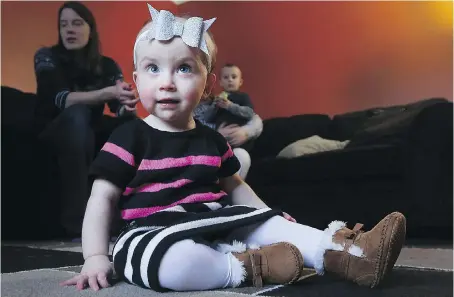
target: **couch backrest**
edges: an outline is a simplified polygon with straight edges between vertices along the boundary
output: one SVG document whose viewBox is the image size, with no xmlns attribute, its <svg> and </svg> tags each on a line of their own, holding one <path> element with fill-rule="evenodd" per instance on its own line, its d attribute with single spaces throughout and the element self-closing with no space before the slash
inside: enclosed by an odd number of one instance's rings
<svg viewBox="0 0 454 297">
<path fill-rule="evenodd" d="M 396 117 L 401 117 L 401 113 L 416 113 L 428 106 L 442 102 L 447 102 L 447 100 L 443 98 L 431 98 L 414 102 L 404 105 L 397 105 L 386 107 L 380 107 L 338 115 L 334 116 L 328 134 L 328 138 L 342 141 L 346 140 L 350 140 L 358 133 L 370 127 L 375 126 Z"/>
<path fill-rule="evenodd" d="M 308 114 L 306 115 L 298 115 L 287 117 L 272 118 L 270 119 L 264 120 L 263 132 L 256 141 L 254 147 L 250 153 L 253 159 L 275 156 L 284 148 L 288 145 L 298 140 L 306 138 L 315 135 L 322 137 L 326 137 L 330 124 L 331 120 L 328 115 L 316 114 Z"/>
</svg>

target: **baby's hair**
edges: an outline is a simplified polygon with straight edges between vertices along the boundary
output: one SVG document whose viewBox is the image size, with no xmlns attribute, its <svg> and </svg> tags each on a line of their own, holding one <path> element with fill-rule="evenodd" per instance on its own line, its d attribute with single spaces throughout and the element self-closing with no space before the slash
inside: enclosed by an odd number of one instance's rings
<svg viewBox="0 0 454 297">
<path fill-rule="evenodd" d="M 209 56 L 206 54 L 202 52 L 201 57 L 202 62 L 203 64 L 207 69 L 209 74 L 213 72 L 215 68 L 216 62 L 217 51 L 217 47 L 213 37 L 213 34 L 211 32 L 207 31 L 204 35 L 206 39 L 206 35 L 208 38 L 206 40 L 208 50 L 210 54 Z M 148 28 L 152 22 L 152 19 L 150 19 L 145 22 L 144 23 L 136 38 L 143 32 L 150 28 Z M 180 15 L 176 15 L 176 17 L 182 19 L 186 20 L 190 18 L 191 16 L 187 14 L 184 14 Z M 210 63 L 210 69 L 207 68 Z M 136 65 L 134 65 L 134 69 L 136 70 Z M 134 56 L 136 55 L 135 51 L 134 53 L 133 52 Z M 211 61 L 211 63 L 208 62 Z"/>
<path fill-rule="evenodd" d="M 227 63 L 221 68 L 228 68 L 235 67 L 240 68 L 235 64 L 231 63 Z"/>
</svg>

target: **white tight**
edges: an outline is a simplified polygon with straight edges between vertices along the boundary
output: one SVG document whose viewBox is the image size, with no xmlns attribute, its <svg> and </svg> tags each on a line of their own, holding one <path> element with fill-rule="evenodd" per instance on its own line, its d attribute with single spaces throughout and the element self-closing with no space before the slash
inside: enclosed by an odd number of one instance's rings
<svg viewBox="0 0 454 297">
<path fill-rule="evenodd" d="M 246 177 L 251 165 L 251 159 L 249 154 L 245 149 L 241 148 L 234 148 L 233 151 L 234 155 L 236 156 L 240 163 L 241 167 L 238 173 L 244 181 Z"/>
<path fill-rule="evenodd" d="M 241 273 L 241 263 L 230 253 L 221 253 L 205 245 L 196 243 L 191 240 L 183 240 L 172 245 L 164 255 L 159 268 L 159 279 L 161 286 L 176 291 L 193 291 L 230 287 L 236 284 Z M 262 246 L 280 242 L 289 242 L 295 245 L 303 255 L 305 266 L 313 267 L 317 249 L 323 235 L 323 231 L 311 227 L 288 221 L 282 217 L 275 216 L 263 223 L 242 228 L 232 233 L 228 240 L 238 240 L 249 245 L 257 245 Z"/>
</svg>

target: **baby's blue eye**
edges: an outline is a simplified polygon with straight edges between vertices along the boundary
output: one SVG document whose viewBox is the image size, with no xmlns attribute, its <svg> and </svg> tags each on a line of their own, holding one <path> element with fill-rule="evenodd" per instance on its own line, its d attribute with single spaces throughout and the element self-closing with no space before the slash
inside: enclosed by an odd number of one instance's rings
<svg viewBox="0 0 454 297">
<path fill-rule="evenodd" d="M 192 69 L 191 68 L 189 65 L 185 64 L 181 65 L 178 69 L 178 71 L 179 71 L 183 73 L 190 73 Z"/>
<path fill-rule="evenodd" d="M 158 72 L 158 70 L 159 70 L 157 65 L 153 64 L 151 64 L 147 66 L 146 69 L 148 71 L 154 73 Z"/>
</svg>

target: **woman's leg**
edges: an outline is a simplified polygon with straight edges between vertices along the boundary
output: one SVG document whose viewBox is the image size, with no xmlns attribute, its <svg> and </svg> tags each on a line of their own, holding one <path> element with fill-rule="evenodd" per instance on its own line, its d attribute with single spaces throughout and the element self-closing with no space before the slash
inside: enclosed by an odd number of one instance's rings
<svg viewBox="0 0 454 297">
<path fill-rule="evenodd" d="M 249 154 L 245 149 L 241 148 L 234 148 L 233 150 L 234 154 L 238 159 L 241 165 L 241 167 L 238 173 L 243 180 L 245 180 L 251 165 L 251 159 Z"/>
<path fill-rule="evenodd" d="M 99 151 L 105 143 L 109 138 L 112 132 L 118 127 L 122 125 L 127 122 L 138 118 L 133 114 L 119 117 L 108 116 L 110 115 L 104 115 L 94 123 L 94 130 L 96 137 L 96 151 Z"/>
<path fill-rule="evenodd" d="M 196 243 L 192 240 L 183 240 L 172 245 L 164 255 L 159 268 L 159 281 L 162 287 L 176 291 L 193 291 L 214 289 L 237 286 L 241 283 L 243 276 L 243 267 L 241 262 L 230 253 L 225 254 L 217 251 L 203 244 Z"/>
<path fill-rule="evenodd" d="M 60 220 L 63 227 L 70 236 L 79 236 L 81 232 L 83 218 L 89 194 L 88 181 L 88 170 L 94 154 L 94 134 L 91 127 L 91 111 L 88 106 L 80 105 L 74 105 L 64 110 L 41 134 L 39 137 L 49 144 L 56 152 L 58 161 L 59 173 L 61 184 L 60 190 L 61 196 L 61 207 Z"/>
</svg>

